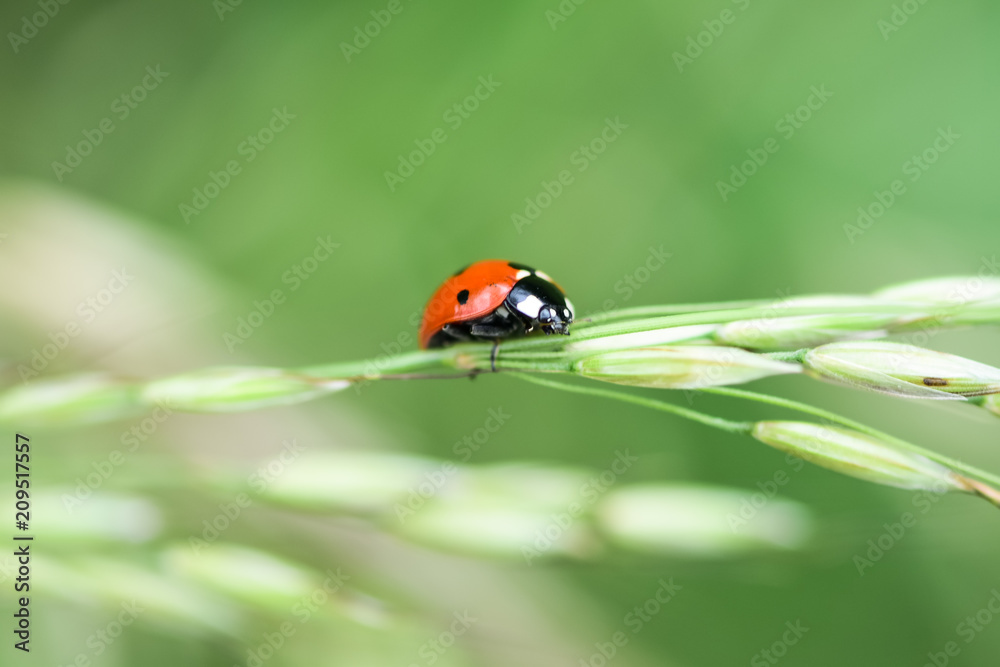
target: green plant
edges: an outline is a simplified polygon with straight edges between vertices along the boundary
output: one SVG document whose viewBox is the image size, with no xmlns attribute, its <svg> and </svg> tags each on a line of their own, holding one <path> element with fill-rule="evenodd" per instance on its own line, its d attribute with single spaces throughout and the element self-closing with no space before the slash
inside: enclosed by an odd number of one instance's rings
<svg viewBox="0 0 1000 667">
<path fill-rule="evenodd" d="M 906 488 L 975 493 L 1000 506 L 1000 477 L 811 405 L 755 392 L 725 388 L 770 375 L 796 373 L 910 399 L 958 401 L 1000 415 L 1000 369 L 910 344 L 874 339 L 896 334 L 924 335 L 945 327 L 1000 324 L 1000 278 L 956 277 L 922 281 L 885 289 L 870 296 L 826 296 L 774 302 L 757 301 L 629 308 L 579 321 L 571 337 L 532 337 L 502 343 L 495 368 L 551 388 L 621 401 L 667 412 L 730 432 L 747 435 L 829 469 L 878 483 Z M 0 420 L 19 424 L 29 421 L 75 423 L 125 418 L 161 403 L 176 411 L 227 412 L 300 402 L 368 381 L 477 375 L 491 371 L 491 344 L 465 344 L 444 349 L 406 353 L 376 363 L 363 361 L 286 369 L 250 367 L 211 368 L 143 383 L 96 375 L 50 379 L 7 389 L 0 397 Z M 821 419 L 822 423 L 771 421 L 737 422 L 645 396 L 537 377 L 537 373 L 573 375 L 615 384 L 714 393 L 790 409 Z"/>
</svg>

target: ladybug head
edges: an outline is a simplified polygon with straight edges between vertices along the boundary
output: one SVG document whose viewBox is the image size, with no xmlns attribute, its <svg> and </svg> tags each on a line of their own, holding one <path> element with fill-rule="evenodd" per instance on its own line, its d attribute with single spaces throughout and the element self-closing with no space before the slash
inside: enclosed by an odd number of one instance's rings
<svg viewBox="0 0 1000 667">
<path fill-rule="evenodd" d="M 512 310 L 516 311 L 525 323 L 529 332 L 536 326 L 547 334 L 557 334 L 569 335 L 569 326 L 575 317 L 573 307 L 560 288 L 545 277 L 534 274 L 522 279 L 515 284 L 507 298 Z"/>
<path fill-rule="evenodd" d="M 573 314 L 571 309 L 568 305 L 545 305 L 539 311 L 537 318 L 541 328 L 546 334 L 558 334 L 569 335 L 569 326 L 573 320 Z"/>
</svg>

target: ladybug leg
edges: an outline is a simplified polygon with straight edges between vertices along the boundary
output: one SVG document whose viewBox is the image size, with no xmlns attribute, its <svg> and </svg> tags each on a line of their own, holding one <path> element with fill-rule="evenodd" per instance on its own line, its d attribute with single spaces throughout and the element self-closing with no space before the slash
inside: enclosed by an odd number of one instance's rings
<svg viewBox="0 0 1000 667">
<path fill-rule="evenodd" d="M 445 325 L 437 335 L 447 339 L 447 343 L 467 342 L 473 339 L 469 331 L 469 327 L 463 323 Z"/>
<path fill-rule="evenodd" d="M 492 372 L 497 372 L 496 364 L 499 348 L 500 343 L 500 339 L 495 339 L 493 345 L 491 352 L 490 359 L 491 368 Z"/>
<path fill-rule="evenodd" d="M 491 322 L 479 321 L 471 324 L 468 330 L 472 337 L 478 339 L 493 339 L 507 337 L 524 330 L 523 326 L 515 320 L 506 320 L 508 321 Z"/>
</svg>

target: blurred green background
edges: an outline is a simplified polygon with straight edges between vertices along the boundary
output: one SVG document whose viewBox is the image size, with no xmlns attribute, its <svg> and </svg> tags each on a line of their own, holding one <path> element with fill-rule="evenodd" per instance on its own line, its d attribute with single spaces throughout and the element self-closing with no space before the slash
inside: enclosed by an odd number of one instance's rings
<svg viewBox="0 0 1000 667">
<path fill-rule="evenodd" d="M 1000 10 L 994 3 L 601 3 L 456 2 L 216 3 L 16 2 L 0 8 L 5 44 L 0 51 L 0 267 L 6 384 L 71 322 L 80 332 L 39 369 L 42 376 L 94 370 L 145 378 L 219 364 L 297 365 L 364 359 L 414 347 L 415 319 L 438 282 L 472 260 L 501 256 L 537 266 L 557 278 L 583 314 L 626 306 L 869 291 L 890 283 L 932 276 L 997 271 L 1000 205 L 995 198 Z M 69 429 L 32 428 L 37 534 L 31 658 L 4 645 L 4 664 L 187 665 L 724 665 L 930 664 L 987 665 L 1000 652 L 1000 626 L 987 606 L 1000 589 L 997 510 L 969 497 L 944 497 L 924 511 L 919 497 L 807 467 L 797 470 L 776 451 L 661 414 L 489 376 L 468 382 L 374 383 L 299 407 L 228 416 L 185 415 Z M 1000 469 L 995 423 L 960 412 L 783 377 L 760 386 L 835 410 L 995 471 Z M 638 460 L 539 559 L 523 557 L 524 536 L 548 529 L 586 481 L 626 450 Z M 998 366 L 996 330 L 941 333 L 928 344 Z M 747 531 L 711 523 L 767 488 L 779 470 L 789 475 Z M 779 410 L 677 394 L 669 397 L 733 419 L 784 416 Z M 617 513 L 630 503 L 671 526 L 637 528 L 638 542 L 616 538 Z M 639 487 L 708 492 L 721 509 L 713 515 L 697 497 L 629 497 Z M 226 512 L 238 513 L 204 549 L 189 539 Z M 396 508 L 430 482 L 433 496 L 402 521 Z M 891 547 L 861 575 L 856 561 L 880 538 Z M 898 539 L 884 537 L 908 510 L 918 518 Z M 0 571 L 7 606 L 13 573 L 9 556 Z M 510 415 L 487 438 L 490 409 Z M 121 603 L 144 608 L 124 629 Z M 670 255 L 651 272 L 643 268 L 656 252 Z M 639 624 L 634 609 L 657 609 Z M 482 445 L 466 456 L 465 437 Z"/>
</svg>

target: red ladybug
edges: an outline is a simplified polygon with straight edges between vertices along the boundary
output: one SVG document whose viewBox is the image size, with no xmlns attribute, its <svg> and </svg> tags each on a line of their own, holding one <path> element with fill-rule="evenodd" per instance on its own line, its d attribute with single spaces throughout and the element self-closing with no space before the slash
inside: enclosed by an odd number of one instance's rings
<svg viewBox="0 0 1000 667">
<path fill-rule="evenodd" d="M 522 336 L 539 328 L 547 334 L 557 333 L 567 335 L 574 316 L 573 307 L 561 288 L 546 274 L 519 263 L 502 260 L 484 260 L 460 269 L 441 285 L 427 304 L 419 332 L 420 348 L 434 348 L 471 340 L 494 340 Z"/>
</svg>

